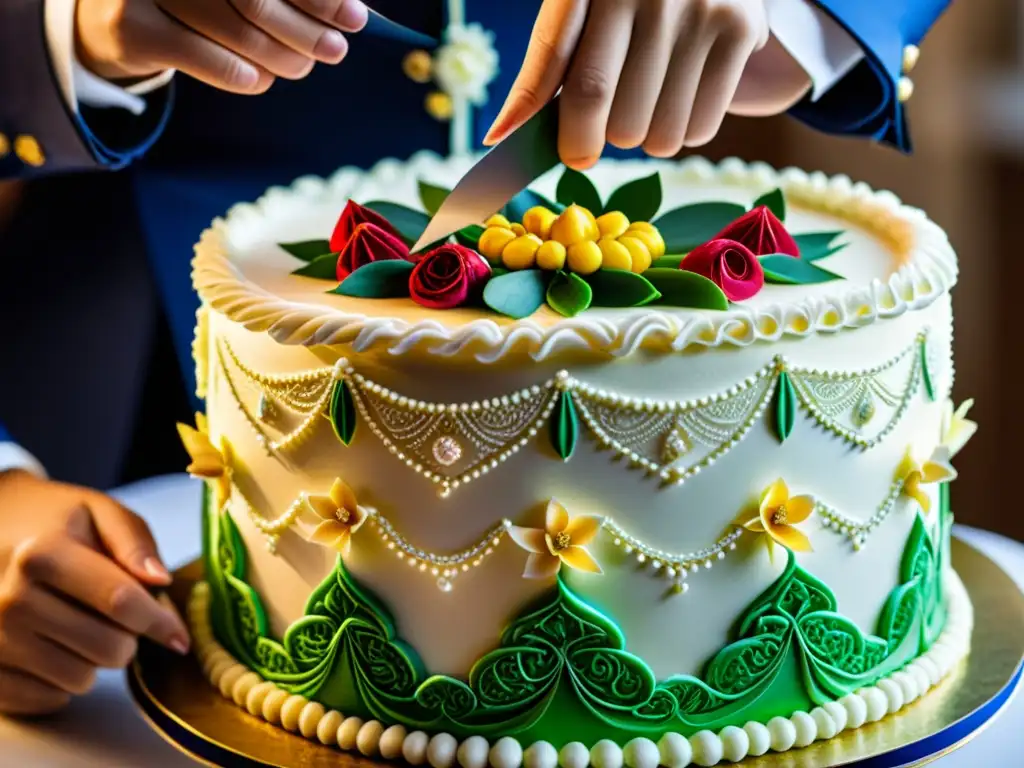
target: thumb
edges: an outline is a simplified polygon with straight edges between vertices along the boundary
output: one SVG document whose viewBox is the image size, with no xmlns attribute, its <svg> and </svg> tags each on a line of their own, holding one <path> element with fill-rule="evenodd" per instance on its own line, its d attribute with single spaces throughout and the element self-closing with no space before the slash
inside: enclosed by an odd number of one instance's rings
<svg viewBox="0 0 1024 768">
<path fill-rule="evenodd" d="M 583 28 L 589 0 L 545 0 L 539 12 L 522 66 L 505 102 L 483 141 L 488 146 L 498 143 L 524 123 L 550 101 L 561 85 Z"/>
<path fill-rule="evenodd" d="M 100 541 L 115 561 L 124 569 L 145 583 L 157 586 L 165 586 L 172 581 L 171 575 L 161 561 L 155 541 L 149 528 L 143 519 L 108 496 L 97 494 L 89 498 L 88 505 L 94 526 Z"/>
</svg>

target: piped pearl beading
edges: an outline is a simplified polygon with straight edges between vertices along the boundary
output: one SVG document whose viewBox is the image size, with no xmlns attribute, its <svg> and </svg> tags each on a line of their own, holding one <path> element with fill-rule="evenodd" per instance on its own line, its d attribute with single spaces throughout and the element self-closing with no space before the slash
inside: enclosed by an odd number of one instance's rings
<svg viewBox="0 0 1024 768">
<path fill-rule="evenodd" d="M 843 515 L 834 508 L 820 501 L 816 501 L 815 512 L 819 515 L 824 527 L 837 532 L 848 537 L 854 549 L 859 551 L 865 545 L 867 537 L 892 513 L 902 493 L 904 486 L 904 480 L 894 480 L 886 497 L 872 516 L 866 521 L 858 521 Z"/>
<path fill-rule="evenodd" d="M 482 477 L 517 453 L 545 427 L 555 405 L 554 380 L 549 380 L 541 385 L 534 385 L 512 394 L 466 403 L 441 404 L 419 400 L 402 395 L 367 379 L 360 374 L 348 373 L 345 378 L 352 384 L 353 399 L 360 414 L 372 432 L 392 454 L 415 472 L 440 488 L 439 495 L 446 499 L 452 491 Z M 447 413 L 475 413 L 506 408 L 523 400 L 540 396 L 545 391 L 552 392 L 534 422 L 500 452 L 479 462 L 456 477 L 449 478 L 432 470 L 405 453 L 380 427 L 373 418 L 361 394 L 364 389 L 376 397 L 405 411 L 428 414 Z"/>
<path fill-rule="evenodd" d="M 622 747 L 607 738 L 589 747 L 579 742 L 569 742 L 559 750 L 543 740 L 524 747 L 513 737 L 502 737 L 492 743 L 478 735 L 460 741 L 448 733 L 429 734 L 337 712 L 297 694 L 291 695 L 236 661 L 214 638 L 209 618 L 210 592 L 207 582 L 199 582 L 192 590 L 187 608 L 194 650 L 205 675 L 221 694 L 254 716 L 320 743 L 373 758 L 404 761 L 412 765 L 430 764 L 431 768 L 565 768 L 686 768 L 691 765 L 711 766 L 723 761 L 737 762 L 745 758 L 803 747 L 879 720 L 916 701 L 949 674 L 968 653 L 974 613 L 961 580 L 951 571 L 945 579 L 948 613 L 944 631 L 930 649 L 897 672 L 869 686 L 806 712 L 800 710 L 787 717 L 777 716 L 764 723 L 749 721 L 743 727 L 727 726 L 716 733 L 705 729 L 688 737 L 671 731 L 655 742 L 642 736 L 632 739 Z"/>
<path fill-rule="evenodd" d="M 615 522 L 606 518 L 601 526 L 614 537 L 613 543 L 627 555 L 635 557 L 637 563 L 650 568 L 652 572 L 671 581 L 673 593 L 686 593 L 690 586 L 685 580 L 689 574 L 696 574 L 702 569 L 710 570 L 717 561 L 724 560 L 727 553 L 736 550 L 736 542 L 744 533 L 744 529 L 737 528 L 727 534 L 711 546 L 693 553 L 684 554 L 667 552 L 650 546 L 628 533 Z"/>
</svg>

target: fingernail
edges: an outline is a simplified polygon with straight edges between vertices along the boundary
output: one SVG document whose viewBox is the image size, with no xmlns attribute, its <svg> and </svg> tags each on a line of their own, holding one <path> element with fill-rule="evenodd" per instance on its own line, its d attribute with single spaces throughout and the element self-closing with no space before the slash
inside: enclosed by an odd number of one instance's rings
<svg viewBox="0 0 1024 768">
<path fill-rule="evenodd" d="M 314 49 L 315 56 L 322 61 L 331 63 L 336 62 L 343 56 L 347 49 L 347 43 L 343 35 L 339 32 L 335 30 L 328 30 L 321 36 Z"/>
<path fill-rule="evenodd" d="M 258 84 L 260 75 L 258 70 L 251 65 L 245 62 L 241 62 L 237 69 L 238 86 L 242 88 L 253 88 Z"/>
<path fill-rule="evenodd" d="M 180 638 L 174 637 L 167 642 L 167 647 L 174 651 L 180 655 L 187 655 L 189 651 L 189 646 L 188 642 Z"/>
<path fill-rule="evenodd" d="M 368 10 L 366 6 L 358 0 L 343 0 L 342 6 L 339 10 L 336 18 L 338 25 L 347 31 L 356 32 L 362 29 L 366 24 L 368 20 Z"/>
<path fill-rule="evenodd" d="M 164 581 L 170 581 L 172 578 L 169 572 L 157 558 L 151 556 L 145 559 L 143 566 L 145 571 L 154 578 Z"/>
</svg>

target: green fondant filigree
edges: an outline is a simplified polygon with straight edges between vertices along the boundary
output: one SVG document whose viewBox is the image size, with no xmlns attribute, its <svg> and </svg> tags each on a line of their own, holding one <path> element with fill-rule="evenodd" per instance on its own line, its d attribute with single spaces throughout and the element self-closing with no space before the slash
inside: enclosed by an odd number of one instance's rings
<svg viewBox="0 0 1024 768">
<path fill-rule="evenodd" d="M 211 619 L 218 639 L 238 659 L 289 692 L 300 693 L 338 711 L 427 730 L 443 730 L 459 736 L 504 734 L 562 744 L 570 740 L 625 739 L 641 734 L 656 738 L 670 730 L 684 734 L 765 719 L 834 700 L 891 673 L 925 650 L 936 639 L 946 618 L 941 593 L 941 570 L 949 528 L 948 495 L 944 491 L 935 543 L 920 516 L 916 518 L 901 561 L 900 584 L 889 596 L 873 635 L 867 635 L 840 613 L 831 589 L 799 566 L 792 552 L 778 580 L 748 606 L 737 622 L 732 641 L 707 662 L 700 676 L 677 676 L 658 682 L 644 661 L 627 651 L 624 634 L 611 619 L 577 597 L 561 579 L 538 603 L 520 613 L 502 634 L 498 646 L 477 661 L 466 680 L 428 674 L 415 652 L 398 638 L 394 621 L 385 607 L 350 576 L 342 561 L 309 598 L 305 616 L 287 628 L 281 644 L 270 638 L 261 600 L 245 581 L 245 550 L 229 514 L 206 510 L 207 576 L 212 593 Z"/>
</svg>

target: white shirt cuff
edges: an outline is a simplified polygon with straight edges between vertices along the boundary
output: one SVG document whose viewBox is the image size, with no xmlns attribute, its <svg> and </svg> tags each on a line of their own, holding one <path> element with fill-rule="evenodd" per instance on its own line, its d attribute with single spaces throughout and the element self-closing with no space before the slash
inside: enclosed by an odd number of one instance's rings
<svg viewBox="0 0 1024 768">
<path fill-rule="evenodd" d="M 47 43 L 56 78 L 65 102 L 73 113 L 78 114 L 79 104 L 97 108 L 124 108 L 136 116 L 145 112 L 146 104 L 143 95 L 166 85 L 173 78 L 174 70 L 168 70 L 127 88 L 123 88 L 99 77 L 85 69 L 76 59 L 74 48 L 74 19 L 77 0 L 45 0 L 44 12 Z"/>
<path fill-rule="evenodd" d="M 856 40 L 833 18 L 808 0 L 764 0 L 770 31 L 808 75 L 812 83 L 811 98 L 814 102 L 819 99 L 856 66 L 864 57 L 864 51 Z"/>
<path fill-rule="evenodd" d="M 46 479 L 47 475 L 42 465 L 27 451 L 15 443 L 11 442 L 0 442 L 0 472 L 11 470 L 20 469 L 27 471 L 41 478 Z"/>
</svg>

